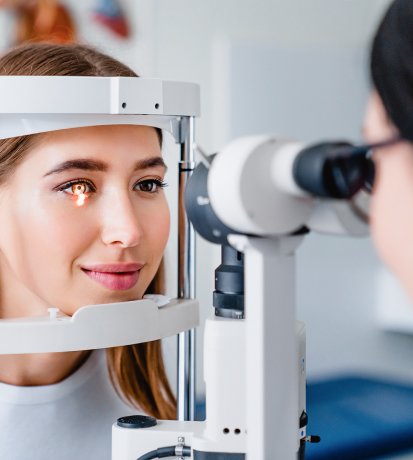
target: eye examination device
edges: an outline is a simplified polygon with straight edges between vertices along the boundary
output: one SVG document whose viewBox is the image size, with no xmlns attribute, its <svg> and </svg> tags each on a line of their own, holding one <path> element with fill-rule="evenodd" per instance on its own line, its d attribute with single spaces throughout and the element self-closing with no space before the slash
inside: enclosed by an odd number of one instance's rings
<svg viewBox="0 0 413 460">
<path fill-rule="evenodd" d="M 83 306 L 71 317 L 61 314 L 58 305 L 51 307 L 46 316 L 0 320 L 0 354 L 75 351 L 134 344 L 178 334 L 178 404 L 176 421 L 159 420 L 146 416 L 119 417 L 112 426 L 112 460 L 146 460 L 160 458 L 206 460 L 304 460 L 306 443 L 319 441 L 318 436 L 307 434 L 306 383 L 305 326 L 295 319 L 295 251 L 310 230 L 328 234 L 362 236 L 368 233 L 368 192 L 374 179 L 374 171 L 369 152 L 373 146 L 353 146 L 345 142 L 331 142 L 309 145 L 272 136 L 253 136 L 236 139 L 214 155 L 207 155 L 194 142 L 194 121 L 199 114 L 200 98 L 198 85 L 189 83 L 122 77 L 10 77 L 0 77 L 0 138 L 4 138 L 70 128 L 101 125 L 131 124 L 152 126 L 170 132 L 180 147 L 178 201 L 178 298 L 171 300 L 158 296 L 122 303 Z M 195 296 L 195 231 L 212 243 L 221 245 L 222 262 L 215 272 L 215 290 L 211 296 L 213 308 L 205 326 L 204 349 L 204 372 L 206 387 L 206 421 L 194 421 L 195 393 L 195 328 L 199 323 L 199 308 Z"/>
</svg>

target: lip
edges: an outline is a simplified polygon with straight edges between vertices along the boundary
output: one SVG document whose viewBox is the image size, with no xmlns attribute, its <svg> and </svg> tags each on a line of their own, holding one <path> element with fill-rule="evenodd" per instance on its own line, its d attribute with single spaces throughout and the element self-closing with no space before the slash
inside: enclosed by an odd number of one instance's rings
<svg viewBox="0 0 413 460">
<path fill-rule="evenodd" d="M 83 265 L 80 267 L 85 274 L 94 281 L 111 290 L 127 290 L 132 288 L 137 282 L 139 278 L 139 271 L 144 265 L 140 263 L 118 263 L 114 264 L 91 264 Z"/>
</svg>

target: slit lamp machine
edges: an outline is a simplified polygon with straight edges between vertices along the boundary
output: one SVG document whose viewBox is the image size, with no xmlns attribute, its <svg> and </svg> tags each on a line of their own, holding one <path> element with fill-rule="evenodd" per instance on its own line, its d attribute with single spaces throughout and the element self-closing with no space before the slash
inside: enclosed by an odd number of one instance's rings
<svg viewBox="0 0 413 460">
<path fill-rule="evenodd" d="M 163 306 L 156 297 L 121 303 L 82 306 L 72 317 L 63 315 L 55 305 L 46 316 L 0 320 L 0 354 L 87 350 L 140 343 L 178 334 L 177 421 L 165 421 L 146 416 L 119 417 L 112 426 L 112 460 L 146 460 L 160 458 L 207 460 L 293 460 L 305 458 L 305 444 L 319 439 L 306 433 L 307 420 L 305 394 L 305 326 L 295 320 L 295 251 L 309 231 L 360 236 L 368 234 L 366 195 L 364 191 L 372 182 L 374 171 L 368 153 L 372 146 L 356 147 L 342 141 L 308 145 L 271 136 L 253 136 L 237 139 L 214 155 L 207 156 L 194 142 L 194 122 L 199 113 L 199 88 L 196 84 L 139 78 L 117 77 L 49 77 L 1 76 L 0 81 L 0 138 L 4 138 L 76 127 L 121 124 L 149 125 L 170 132 L 180 148 L 178 199 L 178 297 Z M 206 322 L 204 342 L 204 372 L 206 387 L 206 421 L 194 421 L 195 391 L 195 328 L 199 322 L 198 304 L 195 298 L 195 230 L 207 240 L 222 246 L 222 263 L 216 270 L 212 315 Z M 194 163 L 196 150 L 201 162 Z"/>
</svg>

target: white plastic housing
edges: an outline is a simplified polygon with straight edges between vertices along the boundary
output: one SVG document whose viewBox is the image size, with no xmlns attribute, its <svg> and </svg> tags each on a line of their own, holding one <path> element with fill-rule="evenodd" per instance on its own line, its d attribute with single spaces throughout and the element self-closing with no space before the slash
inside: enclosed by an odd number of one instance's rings
<svg viewBox="0 0 413 460">
<path fill-rule="evenodd" d="M 245 320 L 234 320 L 213 316 L 205 322 L 204 351 L 204 377 L 206 385 L 206 423 L 202 438 L 194 437 L 193 448 L 200 451 L 207 451 L 241 453 L 246 453 L 246 327 Z"/>
<path fill-rule="evenodd" d="M 115 422 L 112 426 L 112 460 L 135 460 L 141 456 L 151 451 L 161 447 L 176 445 L 178 444 L 178 439 L 183 439 L 185 445 L 192 445 L 192 438 L 195 433 L 199 433 L 202 429 L 204 422 L 178 421 L 168 421 L 160 420 L 155 427 L 151 428 L 138 429 L 119 427 Z M 184 458 L 193 460 L 193 456 Z"/>
<path fill-rule="evenodd" d="M 11 354 L 55 352 L 95 349 L 127 345 L 150 341 L 173 335 L 183 331 L 191 329 L 199 325 L 199 310 L 197 301 L 184 299 L 170 301 L 166 306 L 160 307 L 151 300 L 144 299 L 135 301 L 81 307 L 72 317 L 52 312 L 49 316 L 45 316 L 15 319 L 4 319 L 0 321 L 0 354 Z"/>
<path fill-rule="evenodd" d="M 292 173 L 291 161 L 293 157 L 290 150 L 285 148 L 287 142 L 279 141 L 269 136 L 252 136 L 238 139 L 232 142 L 217 155 L 212 164 L 208 180 L 208 191 L 213 209 L 217 215 L 228 227 L 243 233 L 257 235 L 276 235 L 287 234 L 299 229 L 309 217 L 314 206 L 313 199 L 300 193 L 290 177 Z M 298 144 L 294 143 L 293 155 L 299 151 Z M 281 174 L 276 173 L 277 166 L 283 170 Z M 277 177 L 284 177 L 278 184 Z M 278 156 L 285 155 L 285 161 Z"/>
<path fill-rule="evenodd" d="M 200 106 L 199 86 L 192 83 L 178 82 L 130 77 L 83 77 L 61 76 L 0 76 L 0 138 L 5 138 L 60 129 L 109 124 L 140 124 L 158 127 L 172 132 L 177 129 L 174 123 L 174 118 L 182 116 L 199 116 Z"/>
<path fill-rule="evenodd" d="M 135 460 L 140 456 L 159 447 L 173 445 L 177 443 L 179 437 L 184 437 L 186 445 L 199 452 L 246 453 L 246 361 L 246 321 L 221 318 L 213 316 L 206 321 L 204 344 L 204 374 L 206 385 L 206 422 L 159 421 L 157 426 L 145 429 L 129 429 L 120 427 L 115 423 L 112 428 L 112 460 Z M 298 420 L 305 407 L 306 376 L 305 371 L 305 325 L 296 321 L 297 365 L 299 376 L 299 385 L 296 396 L 299 403 L 296 418 L 298 431 Z M 306 429 L 302 428 L 298 434 L 299 439 L 306 435 Z M 274 413 L 274 426 L 279 415 Z"/>
<path fill-rule="evenodd" d="M 355 198 L 351 201 L 327 199 L 319 202 L 307 222 L 308 228 L 317 232 L 332 235 L 368 236 L 369 232 L 369 228 L 368 221 L 366 217 L 365 210 L 358 206 Z"/>
</svg>

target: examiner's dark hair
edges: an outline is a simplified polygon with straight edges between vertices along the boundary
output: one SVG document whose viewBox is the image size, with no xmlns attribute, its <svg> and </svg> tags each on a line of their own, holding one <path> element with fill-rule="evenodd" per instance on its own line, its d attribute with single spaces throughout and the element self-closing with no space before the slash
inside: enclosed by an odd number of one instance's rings
<svg viewBox="0 0 413 460">
<path fill-rule="evenodd" d="M 130 404 L 157 418 L 166 419 L 176 419 L 176 402 L 168 381 L 164 366 L 160 340 L 146 343 L 107 349 L 107 357 L 109 374 L 115 389 Z M 11 75 L 52 76 L 112 76 L 139 77 L 130 68 L 116 60 L 90 47 L 77 44 L 64 45 L 41 43 L 31 43 L 15 48 L 0 58 L 0 76 Z M 14 170 L 41 138 L 41 133 L 0 140 L 0 185 L 8 180 Z M 146 292 L 162 293 L 164 288 L 164 270 L 162 263 Z M 160 142 L 162 142 L 161 132 L 157 129 Z"/>
<path fill-rule="evenodd" d="M 398 129 L 402 137 L 413 142 L 413 0 L 395 0 L 388 9 L 380 25 L 374 38 L 371 55 L 371 73 L 374 84 L 382 100 L 387 113 L 391 120 Z"/>
</svg>

